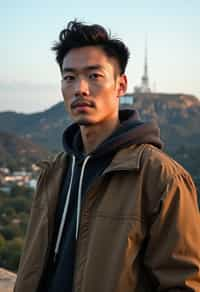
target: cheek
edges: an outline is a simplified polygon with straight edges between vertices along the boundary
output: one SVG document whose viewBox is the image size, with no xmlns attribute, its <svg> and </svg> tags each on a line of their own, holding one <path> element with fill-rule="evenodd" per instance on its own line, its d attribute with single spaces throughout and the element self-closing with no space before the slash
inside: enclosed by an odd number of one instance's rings
<svg viewBox="0 0 200 292">
<path fill-rule="evenodd" d="M 68 92 L 66 87 L 62 82 L 61 84 L 61 91 L 64 98 L 65 98 L 67 92 Z"/>
<path fill-rule="evenodd" d="M 64 101 L 65 107 L 68 112 L 70 111 L 71 97 L 70 92 L 65 86 L 61 85 L 61 91 Z"/>
<path fill-rule="evenodd" d="M 69 86 L 63 85 L 65 84 L 61 84 L 61 90 L 64 100 L 69 101 L 70 100 L 70 96 L 72 96 L 72 91 Z"/>
<path fill-rule="evenodd" d="M 111 86 L 107 86 L 104 90 L 104 96 L 107 96 L 107 98 L 105 98 L 104 102 L 110 104 L 115 104 L 113 103 L 117 102 L 118 98 L 118 93 L 116 87 L 113 85 L 109 85 Z"/>
</svg>

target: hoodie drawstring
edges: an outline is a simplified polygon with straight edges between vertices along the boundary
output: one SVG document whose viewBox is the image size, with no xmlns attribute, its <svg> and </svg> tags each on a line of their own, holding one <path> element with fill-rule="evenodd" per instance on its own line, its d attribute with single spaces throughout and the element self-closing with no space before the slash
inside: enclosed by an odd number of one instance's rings
<svg viewBox="0 0 200 292">
<path fill-rule="evenodd" d="M 54 253 L 54 261 L 55 263 L 56 259 L 58 253 L 61 240 L 64 226 L 65 221 L 69 205 L 71 192 L 72 185 L 74 173 L 75 165 L 75 159 L 76 161 L 74 154 L 72 157 L 72 166 L 70 182 L 66 198 L 64 209 L 62 216 L 61 223 L 59 227 L 59 231 L 58 234 L 55 248 Z"/>
<path fill-rule="evenodd" d="M 82 167 L 80 176 L 78 192 L 78 196 L 77 211 L 76 228 L 76 241 L 78 237 L 79 225 L 80 217 L 81 201 L 82 186 L 84 173 L 85 168 L 88 161 L 90 157 L 91 156 L 87 156 L 84 161 Z"/>
<path fill-rule="evenodd" d="M 70 200 L 72 186 L 74 174 L 76 160 L 74 154 L 72 157 L 72 166 L 70 182 L 66 198 L 64 209 L 62 216 L 61 223 L 59 227 L 59 230 L 56 242 L 56 244 L 54 252 L 54 261 L 55 263 L 56 259 L 59 249 L 62 237 L 64 226 L 68 209 Z M 77 210 L 76 227 L 76 241 L 78 237 L 79 227 L 80 216 L 81 206 L 81 202 L 82 188 L 84 173 L 86 165 L 90 157 L 91 156 L 87 156 L 84 160 L 82 165 L 80 177 L 79 181 L 78 194 Z"/>
</svg>

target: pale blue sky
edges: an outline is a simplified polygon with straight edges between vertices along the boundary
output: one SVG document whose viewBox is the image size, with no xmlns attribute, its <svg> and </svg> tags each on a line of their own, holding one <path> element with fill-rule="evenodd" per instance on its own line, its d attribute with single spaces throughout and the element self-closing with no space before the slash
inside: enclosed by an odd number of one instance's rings
<svg viewBox="0 0 200 292">
<path fill-rule="evenodd" d="M 99 23 L 110 29 L 113 35 L 120 37 L 130 47 L 131 57 L 127 70 L 129 82 L 129 93 L 133 90 L 134 86 L 140 84 L 141 75 L 143 75 L 145 34 L 148 34 L 148 52 L 150 85 L 158 92 L 184 93 L 193 94 L 200 98 L 200 0 L 170 0 L 166 1 L 146 0 L 127 0 L 119 1 L 109 0 L 93 1 L 87 0 L 67 1 L 59 0 L 55 1 L 39 0 L 25 1 L 8 0 L 4 2 L 0 0 L 0 107 L 0 111 L 9 110 L 14 110 L 22 112 L 34 112 L 48 108 L 62 99 L 60 92 L 60 75 L 58 67 L 54 60 L 54 55 L 49 48 L 58 37 L 60 30 L 64 28 L 69 20 L 76 18 L 91 23 Z"/>
</svg>

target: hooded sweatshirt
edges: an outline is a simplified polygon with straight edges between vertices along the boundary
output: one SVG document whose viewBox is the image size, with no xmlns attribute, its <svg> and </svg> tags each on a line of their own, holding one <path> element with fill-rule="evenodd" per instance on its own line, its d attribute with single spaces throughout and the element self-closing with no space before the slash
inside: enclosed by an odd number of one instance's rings
<svg viewBox="0 0 200 292">
<path fill-rule="evenodd" d="M 84 154 L 80 130 L 79 126 L 75 124 L 70 125 L 64 132 L 63 137 L 63 145 L 65 150 L 71 157 L 71 166 L 67 169 L 63 179 L 63 183 L 59 197 L 55 220 L 55 230 L 53 238 L 53 242 L 49 258 L 43 274 L 38 292 L 55 292 L 59 291 L 66 292 L 73 292 L 73 275 L 75 256 L 76 241 L 78 236 L 81 206 L 85 195 L 88 189 L 95 180 L 96 177 L 101 175 L 104 170 L 111 162 L 116 152 L 133 144 L 151 144 L 159 148 L 163 147 L 159 134 L 159 129 L 155 123 L 145 123 L 140 120 L 138 113 L 134 110 L 122 110 L 119 112 L 120 126 L 93 151 L 87 155 Z"/>
</svg>

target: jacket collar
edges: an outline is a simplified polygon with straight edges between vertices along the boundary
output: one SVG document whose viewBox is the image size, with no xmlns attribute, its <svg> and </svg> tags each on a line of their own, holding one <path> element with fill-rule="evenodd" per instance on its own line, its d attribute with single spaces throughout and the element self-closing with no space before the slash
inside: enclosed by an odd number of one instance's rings
<svg viewBox="0 0 200 292">
<path fill-rule="evenodd" d="M 140 169 L 141 161 L 142 154 L 146 145 L 146 144 L 137 145 L 135 144 L 121 150 L 116 154 L 108 167 L 104 170 L 103 174 L 105 174 L 112 171 L 127 170 L 138 170 Z M 54 162 L 55 163 L 57 167 L 64 169 L 66 166 L 68 155 L 69 154 L 63 153 L 59 155 L 59 162 L 56 163 L 57 158 Z"/>
<path fill-rule="evenodd" d="M 146 144 L 137 145 L 135 144 L 116 152 L 118 153 L 113 157 L 113 159 L 108 167 L 104 170 L 103 174 L 113 171 L 122 170 L 139 170 L 140 168 L 140 163 L 142 155 L 143 152 L 146 145 Z M 58 156 L 59 157 L 58 162 L 56 158 L 53 163 L 58 167 L 63 169 L 66 168 L 66 165 L 69 155 L 66 153 L 61 152 Z"/>
<path fill-rule="evenodd" d="M 114 171 L 127 170 L 139 170 L 140 168 L 140 163 L 145 144 L 138 145 L 134 144 L 135 145 L 132 145 L 119 151 L 114 157 L 110 165 L 104 170 L 103 174 Z"/>
<path fill-rule="evenodd" d="M 112 171 L 125 170 L 138 170 L 140 169 L 141 161 L 142 154 L 146 145 L 146 144 L 137 145 L 135 144 L 121 150 L 116 154 L 108 167 L 104 170 L 103 174 L 105 174 Z M 67 167 L 69 155 L 63 152 L 59 154 L 58 155 L 54 161 L 52 162 L 43 161 L 37 164 L 42 168 L 50 168 L 53 166 L 57 168 L 65 169 Z"/>
</svg>

